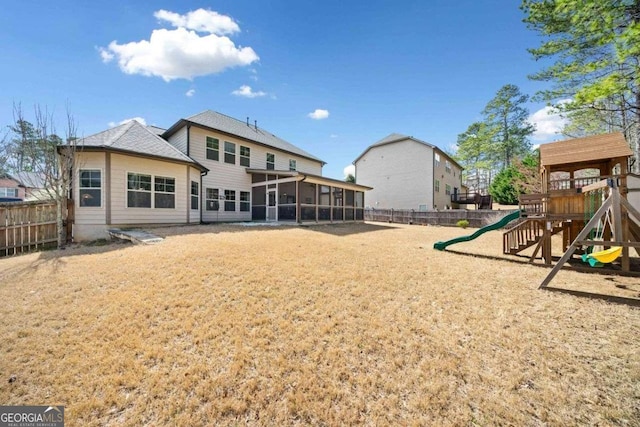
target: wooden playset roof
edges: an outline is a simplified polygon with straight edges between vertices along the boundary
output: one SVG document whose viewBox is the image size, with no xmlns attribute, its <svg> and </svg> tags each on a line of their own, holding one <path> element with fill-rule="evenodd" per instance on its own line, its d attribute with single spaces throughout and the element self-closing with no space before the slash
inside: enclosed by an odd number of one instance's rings
<svg viewBox="0 0 640 427">
<path fill-rule="evenodd" d="M 592 162 L 631 156 L 632 152 L 629 147 L 622 133 L 617 132 L 615 133 L 604 134 L 555 142 L 540 145 L 540 165 L 543 167 L 548 166 L 587 162 Z"/>
</svg>

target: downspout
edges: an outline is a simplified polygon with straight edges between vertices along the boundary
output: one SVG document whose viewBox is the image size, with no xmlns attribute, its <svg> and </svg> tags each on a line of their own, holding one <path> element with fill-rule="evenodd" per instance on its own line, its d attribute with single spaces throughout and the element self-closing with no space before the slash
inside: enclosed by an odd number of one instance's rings
<svg viewBox="0 0 640 427">
<path fill-rule="evenodd" d="M 199 200 L 200 200 L 199 206 L 200 216 L 200 224 L 204 223 L 203 222 L 203 206 L 205 202 L 204 197 L 203 177 L 207 175 L 209 171 L 201 171 L 200 176 L 200 189 L 199 187 L 200 196 Z"/>
</svg>

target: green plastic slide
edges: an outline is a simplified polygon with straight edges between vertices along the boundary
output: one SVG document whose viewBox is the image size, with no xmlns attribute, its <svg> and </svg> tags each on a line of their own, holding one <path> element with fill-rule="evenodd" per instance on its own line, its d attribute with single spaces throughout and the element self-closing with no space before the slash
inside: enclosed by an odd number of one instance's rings
<svg viewBox="0 0 640 427">
<path fill-rule="evenodd" d="M 475 239 L 481 235 L 489 231 L 493 231 L 504 227 L 510 222 L 519 218 L 520 216 L 520 211 L 516 211 L 512 213 L 507 215 L 495 223 L 486 226 L 479 229 L 472 234 L 471 235 L 458 237 L 447 241 L 442 242 L 438 242 L 434 244 L 434 249 L 443 251 L 447 246 L 458 243 L 470 241 Z"/>
</svg>

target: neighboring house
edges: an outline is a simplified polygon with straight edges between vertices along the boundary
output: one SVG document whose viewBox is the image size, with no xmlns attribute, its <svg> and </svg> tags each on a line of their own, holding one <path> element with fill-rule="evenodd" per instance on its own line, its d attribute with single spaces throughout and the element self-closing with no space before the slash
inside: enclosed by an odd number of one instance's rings
<svg viewBox="0 0 640 427">
<path fill-rule="evenodd" d="M 411 209 L 418 210 L 447 209 L 452 207 L 451 195 L 462 190 L 461 173 L 463 168 L 449 156 L 437 147 L 412 137 L 394 133 L 371 145 L 354 161 L 357 183 L 373 187 L 367 194 L 367 207 L 383 209 Z"/>
<path fill-rule="evenodd" d="M 83 139 L 78 142 L 78 166 L 73 194 L 75 208 L 73 234 L 75 240 L 105 238 L 107 228 L 153 224 L 184 224 L 205 222 L 266 220 L 281 221 L 338 221 L 363 219 L 364 193 L 369 187 L 321 177 L 323 161 L 293 145 L 258 127 L 212 111 L 206 111 L 177 122 L 166 131 L 133 121 Z"/>
<path fill-rule="evenodd" d="M 24 200 L 25 196 L 25 188 L 20 185 L 19 181 L 8 175 L 3 175 L 0 179 L 0 202 L 9 201 L 17 201 Z"/>
<path fill-rule="evenodd" d="M 35 172 L 22 172 L 7 174 L 0 178 L 0 201 L 9 201 L 36 200 L 50 198 L 43 194 L 45 185 L 43 177 Z"/>
</svg>

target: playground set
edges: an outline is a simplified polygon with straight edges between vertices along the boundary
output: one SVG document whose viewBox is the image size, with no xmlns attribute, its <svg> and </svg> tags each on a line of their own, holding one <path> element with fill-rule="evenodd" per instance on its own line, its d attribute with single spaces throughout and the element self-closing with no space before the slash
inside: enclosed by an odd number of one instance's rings
<svg viewBox="0 0 640 427">
<path fill-rule="evenodd" d="M 631 248 L 640 256 L 640 206 L 633 206 L 627 199 L 628 189 L 627 184 L 629 159 L 632 153 L 621 133 L 613 133 L 544 144 L 540 146 L 540 167 L 542 190 L 540 194 L 521 195 L 519 210 L 506 216 L 494 224 L 481 228 L 471 235 L 435 243 L 434 249 L 443 250 L 450 245 L 475 239 L 486 232 L 503 228 L 513 221 L 514 225 L 503 231 L 503 254 L 517 255 L 529 248 L 535 247 L 528 260 L 533 263 L 540 258 L 544 264 L 551 266 L 554 259 L 552 251 L 552 236 L 561 234 L 563 254 L 540 287 L 547 288 L 550 282 L 560 269 L 568 262 L 576 269 L 592 269 L 615 274 L 640 275 L 640 260 L 631 258 Z M 579 259 L 573 259 L 573 255 L 579 255 Z"/>
</svg>

